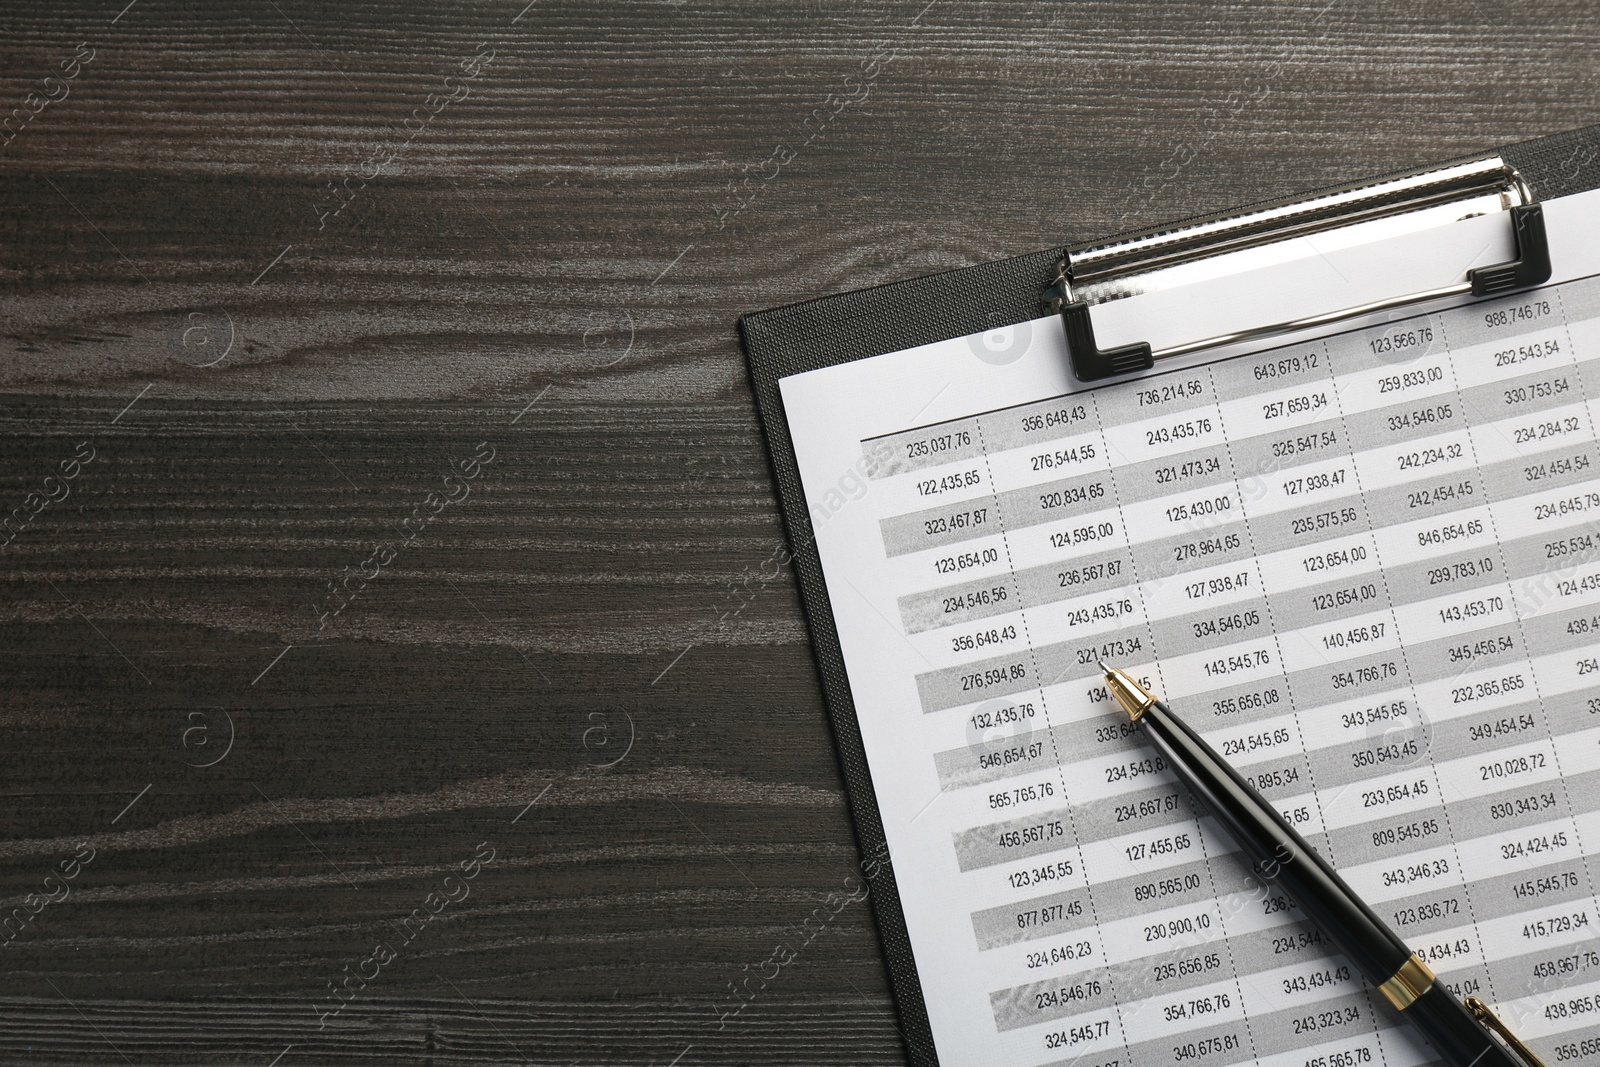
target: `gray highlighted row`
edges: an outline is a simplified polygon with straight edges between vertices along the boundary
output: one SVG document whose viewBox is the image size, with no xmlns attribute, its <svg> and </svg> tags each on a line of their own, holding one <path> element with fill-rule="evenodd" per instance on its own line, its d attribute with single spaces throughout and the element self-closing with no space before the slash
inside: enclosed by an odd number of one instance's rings
<svg viewBox="0 0 1600 1067">
<path fill-rule="evenodd" d="M 971 622 L 996 615 L 1132 585 L 1132 573 L 1128 568 L 1128 551 L 1121 548 L 1111 548 L 1069 560 L 1008 572 L 998 572 L 935 589 L 903 595 L 897 603 L 906 634 Z M 992 590 L 1009 576 L 1014 597 L 994 599 Z"/>
<path fill-rule="evenodd" d="M 1572 322 L 1600 316 L 1600 288 L 1592 279 L 1569 284 L 1536 298 L 1517 296 L 1341 335 L 1314 344 L 1290 346 L 1176 374 L 1160 375 L 1136 386 L 1094 390 L 926 427 L 863 442 L 863 457 L 869 477 L 882 478 L 981 456 L 998 452 L 1091 432 L 1105 425 L 1116 425 L 1304 385 L 1310 387 L 1331 383 L 1334 376 L 1380 368 L 1406 369 L 1433 356 L 1489 342 L 1505 341 L 1512 350 L 1530 335 L 1556 332 L 1557 343 L 1568 344 L 1562 321 L 1563 306 Z M 1465 396 L 1468 409 L 1487 416 L 1498 410 L 1492 399 L 1496 386 L 1485 386 L 1482 397 Z M 1532 367 L 1523 379 L 1536 377 L 1544 371 Z M 1383 415 L 1396 414 L 1402 403 Z M 1359 441 L 1362 432 L 1350 427 Z"/>
<path fill-rule="evenodd" d="M 1190 935 L 1164 951 L 1076 975 L 1030 983 L 990 994 L 997 1025 L 1002 1031 L 1084 1012 L 1115 999 L 1133 1011 L 1146 998 L 1167 995 L 1239 974 L 1250 975 L 1306 962 L 1314 965 L 1302 978 L 1306 989 L 1360 980 L 1345 961 L 1309 924 L 1297 923 L 1225 938 L 1229 922 L 1241 912 L 1258 908 L 1280 912 L 1279 891 L 1254 879 L 1235 856 L 1214 866 L 1221 921 L 1208 927 L 1213 936 Z M 1560 904 L 1586 902 L 1590 895 L 1581 882 L 1582 860 L 1572 859 L 1473 883 L 1435 887 L 1382 905 L 1379 913 L 1407 940 L 1416 941 L 1438 931 L 1502 918 L 1531 908 L 1542 912 Z M 1086 890 L 1026 901 L 974 914 L 974 929 L 983 948 L 1064 935 L 1060 943 L 1028 952 L 1030 966 L 1066 965 L 1087 947 L 1069 935 L 1085 928 Z M 1570 946 L 1558 946 L 1495 965 L 1530 990 L 1555 988 L 1582 980 Z M 1127 880 L 1095 886 L 1094 903 L 1102 924 L 1167 907 L 1212 899 L 1209 891 L 1129 910 Z M 1517 896 L 1518 886 L 1559 886 L 1529 899 Z M 1181 869 L 1182 875 L 1206 875 L 1206 864 L 1197 862 Z M 1036 920 L 1040 914 L 1058 915 L 1055 925 Z"/>
<path fill-rule="evenodd" d="M 886 554 L 893 557 L 927 549 L 957 544 L 1003 533 L 999 510 L 995 507 L 993 494 L 984 493 L 966 499 L 948 501 L 920 511 L 880 519 L 880 527 Z"/>
<path fill-rule="evenodd" d="M 1273 597 L 1270 618 L 1279 633 L 1380 609 L 1466 593 L 1476 588 L 1533 577 L 1558 567 L 1569 572 L 1590 563 L 1600 563 L 1600 537 L 1585 530 L 1527 534 L 1498 544 L 1445 553 L 1421 562 L 1303 587 Z M 1129 586 L 1135 576 L 1151 582 L 1163 564 L 1172 578 L 1201 564 L 1211 566 L 1247 557 L 1250 541 L 1240 530 L 1224 541 L 1209 540 L 1197 550 L 1192 540 L 1175 539 L 1155 545 L 1104 550 L 1063 562 L 1041 565 L 1012 572 L 1009 587 L 1003 572 L 901 597 L 898 604 L 907 634 L 956 625 Z M 1268 617 L 1259 602 L 1249 602 L 1151 622 L 1158 647 L 1171 647 L 1170 641 L 1205 641 L 1204 647 L 1250 637 Z M 1254 611 L 1261 617 L 1240 630 L 1240 614 Z M 1487 502 L 1476 490 L 1462 498 L 1477 506 Z M 1553 599 L 1558 589 L 1553 577 L 1541 595 Z M 1572 476 L 1586 476 L 1588 464 Z M 1434 515 L 1449 514 L 1440 507 Z"/>
<path fill-rule="evenodd" d="M 964 460 L 979 459 L 984 455 L 983 440 L 978 424 L 978 417 L 970 417 L 862 442 L 864 468 L 869 478 L 878 479 Z"/>
<path fill-rule="evenodd" d="M 1169 1035 L 1092 1056 L 1072 1055 L 1051 1062 L 1044 1067 L 1170 1067 L 1176 1061 L 1188 1067 L 1224 1067 L 1306 1047 L 1308 1043 L 1349 1042 L 1348 1046 L 1365 1048 L 1364 1063 L 1382 1064 L 1383 1056 L 1375 1030 L 1406 1025 L 1390 1017 L 1378 1016 L 1365 992 L 1343 997 L 1253 1017 L 1247 1023 L 1241 1020 L 1187 1031 L 1175 1030 Z M 1047 1035 L 1045 1048 L 1070 1048 L 1065 1042 L 1056 1046 Z M 1319 1015 L 1329 1020 L 1324 1029 L 1318 1022 Z M 1336 1014 L 1341 1020 L 1336 1024 L 1331 1021 Z M 1316 1029 L 1300 1029 L 1308 1025 Z"/>
<path fill-rule="evenodd" d="M 1211 863 L 1199 858 L 1189 863 L 1097 883 L 1091 889 L 1081 888 L 1048 894 L 972 913 L 973 928 L 980 951 L 1085 929 L 1097 922 L 1102 925 L 1171 908 L 1180 908 L 1255 889 L 1259 901 L 1248 906 L 1261 907 L 1277 893 L 1260 893 L 1259 882 L 1244 863 Z M 1148 935 L 1151 954 L 1189 945 L 1196 940 L 1222 937 L 1213 916 L 1202 921 L 1213 925 L 1152 922 Z M 1162 880 L 1175 879 L 1180 888 L 1161 896 L 1153 896 Z M 1193 827 L 1176 831 L 1194 835 Z M 1088 897 L 1093 896 L 1093 918 Z"/>
<path fill-rule="evenodd" d="M 1240 522 L 1210 524 L 1197 520 L 1155 539 L 1146 538 L 1146 530 L 1079 530 L 1071 526 L 1046 533 L 1057 550 L 1099 550 L 1094 539 L 1102 532 L 1118 543 L 1131 538 L 1140 580 L 1169 575 L 1247 552 L 1252 537 L 1256 553 L 1311 547 L 1324 540 L 1427 517 L 1445 518 L 1462 510 L 1591 481 L 1597 473 L 1594 444 L 1587 439 L 1555 442 L 1544 450 L 1472 470 L 1432 473 L 1425 467 L 1407 481 L 1362 495 L 1351 463 L 1337 494 L 1327 493 L 1297 508 L 1255 514 L 1248 519 L 1248 539 Z M 1075 515 L 1082 516 L 1110 510 L 1127 496 L 1112 493 L 1112 475 L 1099 472 L 999 494 L 975 497 L 880 520 L 886 551 L 891 556 L 971 541 L 1008 531 L 1020 531 Z M 1231 489 L 1232 478 L 1172 494 L 1175 502 Z M 1236 483 L 1247 513 L 1268 486 L 1245 478 Z M 1440 539 L 1460 535 L 1441 530 Z"/>
<path fill-rule="evenodd" d="M 1484 630 L 1406 647 L 1405 658 L 1412 671 L 1405 671 L 1398 652 L 1380 653 L 1334 665 L 1318 667 L 1211 690 L 1167 695 L 1167 699 L 1183 713 L 1193 715 L 1202 730 L 1218 724 L 1240 725 L 1280 716 L 1294 709 L 1304 714 L 1329 704 L 1360 700 L 1372 708 L 1394 700 L 1408 699 L 1411 680 L 1424 681 L 1456 675 L 1469 668 L 1456 661 L 1453 652 L 1489 639 Z M 1510 635 L 1517 624 L 1486 628 L 1488 634 Z M 1391 724 L 1380 721 L 1374 728 L 1384 730 Z M 1475 660 L 1480 667 L 1494 660 Z"/>
<path fill-rule="evenodd" d="M 1457 718 L 1434 721 L 1425 708 L 1415 706 L 1410 695 L 1396 699 L 1407 703 L 1408 717 L 1374 725 L 1350 744 L 1316 750 L 1312 755 L 1312 771 L 1319 789 L 1333 789 L 1414 768 L 1424 770 L 1431 765 L 1480 755 L 1488 762 L 1507 747 L 1521 748 L 1549 738 L 1548 725 L 1529 685 L 1525 691 L 1529 702 Z M 1478 825 L 1478 832 L 1490 832 L 1490 824 Z M 1552 818 L 1565 813 L 1565 807 L 1546 816 Z"/>
<path fill-rule="evenodd" d="M 1342 955 L 1330 955 L 1331 949 L 1308 923 L 1297 923 L 1270 930 L 1225 937 L 1220 935 L 1206 943 L 1185 946 L 1149 957 L 1119 962 L 1087 973 L 1037 981 L 990 993 L 991 1006 L 998 1029 L 1004 1031 L 1081 1013 L 1111 1003 L 1111 999 L 1084 999 L 1087 988 L 1073 989 L 1077 983 L 1094 983 L 1115 995 L 1125 1020 L 1131 1022 L 1151 1007 L 1140 1002 L 1214 984 L 1233 977 L 1304 964 L 1310 988 L 1336 988 L 1342 984 L 1361 989 L 1361 982 Z"/>
<path fill-rule="evenodd" d="M 1541 911 L 1565 902 L 1587 900 L 1590 893 L 1583 860 L 1574 858 L 1521 869 L 1501 876 L 1473 881 L 1464 887 L 1459 884 L 1425 887 L 1408 896 L 1383 902 L 1373 909 L 1405 941 L 1416 943 L 1436 933 L 1478 922 L 1487 922 L 1527 910 Z M 1518 887 L 1529 887 L 1527 896 L 1518 895 Z"/>
<path fill-rule="evenodd" d="M 1307 627 L 1436 599 L 1442 601 L 1441 613 L 1484 611 L 1484 618 L 1503 618 L 1511 599 L 1503 583 L 1529 576 L 1520 572 L 1541 565 L 1551 542 L 1537 536 L 1511 542 L 1503 555 L 1494 546 L 1464 550 L 1430 561 L 1378 573 L 1367 572 L 1274 596 L 1235 602 L 1147 623 L 1157 653 L 1228 647 L 1274 631 L 1283 636 Z M 1082 639 L 1039 644 L 1032 655 L 1021 649 L 918 674 L 917 684 L 923 710 L 928 713 L 1094 674 L 1092 652 L 1105 639 L 1097 604 L 1066 616 L 1069 633 L 1080 618 L 1090 631 Z M 964 614 L 968 605 L 1012 611 L 1034 605 L 1053 578 L 1059 587 L 1069 574 L 1093 574 L 1089 587 L 1109 590 L 1126 572 L 1112 555 L 1101 555 L 1085 568 L 1032 568 L 1012 586 L 999 577 L 942 594 L 936 602 L 912 601 L 910 606 L 925 613 Z M 1299 696 L 1301 677 L 1314 677 L 1319 697 L 1301 699 L 1302 708 L 1343 699 L 1340 690 L 1355 688 L 1371 669 L 1392 670 L 1402 657 L 1393 650 L 1362 658 L 1347 655 L 1363 641 L 1387 641 L 1396 622 L 1392 616 L 1326 635 L 1328 666 L 1297 671 L 1291 687 Z M 1460 651 L 1464 643 L 1471 650 L 1478 630 L 1465 632 L 1407 653 L 1414 682 L 1428 681 L 1475 669 Z M 1567 647 L 1560 634 L 1553 634 L 1554 646 L 1540 643 L 1545 652 Z M 1582 631 L 1571 638 L 1580 645 L 1594 639 Z"/>
<path fill-rule="evenodd" d="M 1600 317 L 1600 278 L 1591 277 L 1563 284 L 1548 291 L 1559 302 L 1556 310 L 1561 313 L 1569 325 Z M 1518 302 L 1513 298 L 1507 298 L 1506 303 L 1514 306 Z"/>
<path fill-rule="evenodd" d="M 1314 715 L 1320 706 L 1364 699 L 1368 708 L 1347 714 L 1375 717 L 1355 723 L 1361 737 L 1349 746 L 1318 755 L 1316 767 L 1271 764 L 1258 774 L 1265 793 L 1281 788 L 1294 792 L 1298 777 L 1275 783 L 1273 775 L 1315 773 L 1319 785 L 1339 785 L 1365 777 L 1352 764 L 1354 752 L 1369 751 L 1377 772 L 1423 763 L 1429 751 L 1437 761 L 1464 744 L 1460 734 L 1478 720 L 1457 718 L 1435 727 L 1427 707 L 1416 707 L 1409 686 L 1505 664 L 1505 674 L 1488 680 L 1505 685 L 1508 678 L 1532 700 L 1536 691 L 1517 623 L 1511 622 L 1408 647 L 1404 655 L 1391 651 L 1208 691 L 1168 696 L 1204 730 L 1221 724 L 1242 725 L 1289 714 Z M 942 788 L 952 790 L 1054 767 L 1058 752 L 1062 763 L 1075 763 L 1101 752 L 1130 751 L 1133 745 L 1126 737 L 1100 735 L 1117 721 L 1115 716 L 1065 723 L 1047 731 L 1039 710 L 1037 685 L 1029 676 L 1026 652 L 919 676 L 926 709 L 933 712 L 965 701 L 961 678 L 995 680 L 977 688 L 1012 691 L 988 696 L 973 710 L 969 744 L 934 756 Z M 1600 622 L 1600 610 L 1577 607 L 1568 612 L 1522 622 L 1541 654 L 1588 647 Z M 1592 727 L 1600 699 L 1576 692 L 1548 701 L 1556 734 Z M 1060 672 L 1051 678 L 1079 677 L 1090 683 L 1096 669 L 1078 664 L 1080 646 L 1049 646 L 1039 650 L 1042 667 Z M 1485 681 L 1462 685 L 1459 701 L 1471 702 Z M 1396 714 L 1395 702 L 1404 702 L 1407 715 Z M 1395 757 L 1375 755 L 1393 749 Z"/>
<path fill-rule="evenodd" d="M 1488 969 L 1488 977 L 1497 996 L 1502 1002 L 1528 996 L 1553 994 L 1565 989 L 1590 983 L 1600 976 L 1600 954 L 1592 945 L 1592 940 L 1572 945 L 1551 947 L 1495 961 Z M 1543 1044 L 1547 1063 L 1555 1057 L 1550 1055 L 1555 1044 L 1566 1042 L 1565 1035 L 1534 1044 Z M 1457 978 L 1452 973 L 1452 985 Z"/>
<path fill-rule="evenodd" d="M 942 793 L 1042 772 L 1054 773 L 1058 765 L 1052 735 L 1061 728 L 1047 729 L 1036 715 L 1035 700 L 993 700 L 977 707 L 969 718 L 966 745 L 936 753 L 934 762 Z"/>
<path fill-rule="evenodd" d="M 1512 778 L 1497 792 L 1452 803 L 1447 813 L 1440 805 L 1431 765 L 1481 750 L 1486 762 L 1496 762 L 1496 741 L 1471 739 L 1474 731 L 1494 738 L 1497 725 L 1532 720 L 1528 742 L 1546 739 L 1537 703 L 1448 724 L 1464 739 L 1465 753 L 1448 753 L 1423 729 L 1388 733 L 1307 753 L 1296 747 L 1274 761 L 1246 765 L 1240 770 L 1274 800 L 1319 793 L 1306 801 L 1308 809 L 1348 790 L 1370 816 L 1361 823 L 1308 835 L 1308 840 L 1338 865 L 1349 866 L 1403 856 L 1412 851 L 1542 824 L 1574 814 L 1571 797 L 1596 798 L 1582 813 L 1600 804 L 1600 772 L 1524 785 Z M 1060 867 L 1063 851 L 1121 836 L 1159 838 L 1198 815 L 1188 794 L 1164 775 L 1157 786 L 1080 805 L 1070 803 L 956 832 L 952 843 L 961 871 L 1016 863 L 1020 885 L 1036 884 L 1073 873 Z M 1385 785 L 1364 792 L 1361 784 L 1414 770 L 1414 781 L 1403 782 L 1399 794 Z M 1530 832 L 1517 858 L 1537 863 L 1542 850 L 1552 845 Z M 1140 756 L 1151 755 L 1136 732 L 1105 744 Z M 1422 809 L 1391 813 L 1390 805 L 1412 806 L 1417 783 L 1434 802 Z M 1379 747 L 1397 753 L 1392 761 L 1375 761 L 1370 754 Z M 1040 857 L 1057 857 L 1043 868 L 1031 862 Z M 1062 765 L 1073 763 L 1073 756 L 1062 751 Z M 1351 756 L 1362 756 L 1363 766 L 1356 768 Z M 1035 770 L 1048 774 L 1053 768 L 1043 764 Z"/>
</svg>

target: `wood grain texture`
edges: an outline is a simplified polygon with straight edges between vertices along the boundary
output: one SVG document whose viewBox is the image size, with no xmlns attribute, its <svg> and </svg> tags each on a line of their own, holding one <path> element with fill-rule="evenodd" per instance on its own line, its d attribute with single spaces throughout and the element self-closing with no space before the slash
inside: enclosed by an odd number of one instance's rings
<svg viewBox="0 0 1600 1067">
<path fill-rule="evenodd" d="M 767 566 L 782 535 L 732 323 L 749 310 L 995 258 L 1493 146 L 1594 121 L 1599 27 L 1590 4 L 1197 3 L 883 2 L 396 5 L 288 0 L 65 4 L 18 0 L 0 14 L 0 120 L 35 92 L 65 96 L 0 129 L 0 362 L 0 516 L 54 493 L 0 551 L 1 919 L 86 841 L 95 858 L 0 950 L 0 1063 L 19 1064 L 899 1063 L 902 1057 L 875 936 L 862 903 L 838 903 L 858 862 L 792 580 Z M 386 940 L 398 950 L 356 1000 L 329 1018 L 329 987 Z M 729 988 L 780 944 L 804 947 L 742 1012 Z M 481 846 L 495 850 L 462 899 L 404 927 Z M 94 53 L 65 88 L 43 82 L 83 46 Z M 45 481 L 85 447 L 95 456 L 67 483 Z M 470 481 L 443 481 L 483 447 L 494 451 Z"/>
</svg>

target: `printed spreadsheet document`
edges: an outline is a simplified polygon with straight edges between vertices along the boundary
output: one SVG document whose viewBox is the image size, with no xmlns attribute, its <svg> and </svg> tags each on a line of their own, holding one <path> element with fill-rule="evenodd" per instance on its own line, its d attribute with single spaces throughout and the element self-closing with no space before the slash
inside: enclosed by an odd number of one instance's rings
<svg viewBox="0 0 1600 1067">
<path fill-rule="evenodd" d="M 1058 323 L 1049 319 L 794 375 L 779 383 L 938 1056 L 943 1065 L 1398 1067 L 1431 1062 L 1429 1051 L 1276 889 L 1262 884 L 1107 697 L 1097 659 L 1141 675 L 1261 790 L 1453 990 L 1482 997 L 1551 1064 L 1600 1060 L 1600 870 L 1600 500 L 1600 193 L 1548 202 L 1555 280 L 1535 292 L 1339 328 L 1273 348 L 1090 388 L 1069 377 Z M 1241 276 L 1235 298 L 1272 302 L 1271 281 Z M 1151 312 L 1181 311 L 1180 293 Z"/>
</svg>

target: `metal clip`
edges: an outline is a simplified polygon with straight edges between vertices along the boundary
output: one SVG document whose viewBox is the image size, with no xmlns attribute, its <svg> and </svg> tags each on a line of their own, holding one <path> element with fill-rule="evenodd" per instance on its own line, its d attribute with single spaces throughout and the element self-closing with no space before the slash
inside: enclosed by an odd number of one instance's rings
<svg viewBox="0 0 1600 1067">
<path fill-rule="evenodd" d="M 1465 1005 L 1477 1021 L 1501 1039 L 1517 1057 L 1530 1067 L 1546 1067 L 1543 1063 L 1491 1010 L 1483 1001 L 1476 997 L 1470 996 L 1464 999 Z"/>
<path fill-rule="evenodd" d="M 1070 250 L 1060 261 L 1054 284 L 1045 292 L 1042 311 L 1061 314 L 1068 355 L 1078 379 L 1088 381 L 1151 369 L 1158 360 L 1265 336 L 1295 331 L 1431 299 L 1468 294 L 1481 297 L 1540 285 L 1552 275 L 1542 208 L 1519 173 L 1495 156 L 1233 215 L 1213 217 L 1187 226 Z M 1508 263 L 1474 269 L 1459 283 L 1323 312 L 1289 321 L 1254 326 L 1157 349 L 1143 341 L 1103 349 L 1098 346 L 1089 312 L 1092 305 L 1147 291 L 1166 271 L 1201 261 L 1350 226 L 1414 216 L 1436 208 L 1461 219 L 1498 210 L 1509 213 L 1517 256 Z"/>
</svg>

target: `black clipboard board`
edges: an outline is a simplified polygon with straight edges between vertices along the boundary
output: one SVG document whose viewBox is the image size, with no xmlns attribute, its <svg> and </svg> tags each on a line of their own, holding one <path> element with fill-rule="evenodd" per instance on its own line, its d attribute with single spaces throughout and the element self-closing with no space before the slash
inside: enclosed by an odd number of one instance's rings
<svg viewBox="0 0 1600 1067">
<path fill-rule="evenodd" d="M 808 625 L 860 850 L 868 858 L 870 898 L 896 1001 L 909 1060 L 916 1067 L 935 1067 L 939 1063 L 891 861 L 881 862 L 888 848 L 778 382 L 787 376 L 1026 322 L 1042 316 L 1041 299 L 1056 284 L 1066 249 L 1059 248 L 748 314 L 738 324 Z M 1497 155 L 1516 170 L 1540 202 L 1600 187 L 1600 124 L 1499 148 Z M 1248 212 L 1351 188 L 1343 186 L 1312 190 L 1291 199 L 1239 206 L 1237 212 Z M 1178 220 L 1165 229 L 1178 230 L 1223 216 Z"/>
</svg>

